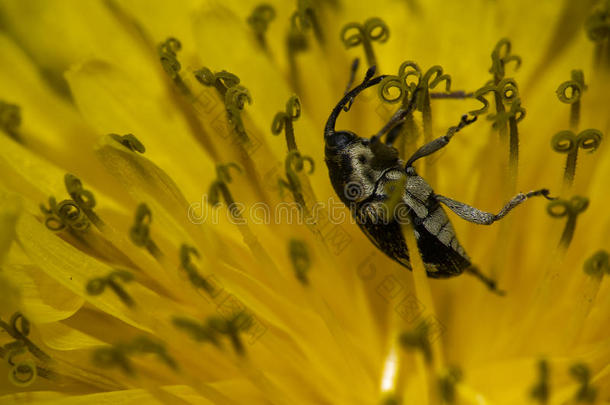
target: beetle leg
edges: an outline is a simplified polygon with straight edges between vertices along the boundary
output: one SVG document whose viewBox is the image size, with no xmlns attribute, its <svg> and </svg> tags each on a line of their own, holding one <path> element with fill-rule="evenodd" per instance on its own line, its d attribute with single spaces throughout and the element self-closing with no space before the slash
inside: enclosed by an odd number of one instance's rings
<svg viewBox="0 0 610 405">
<path fill-rule="evenodd" d="M 400 128 L 404 122 L 407 116 L 413 112 L 416 108 L 415 97 L 419 89 L 417 89 L 413 94 L 406 108 L 403 106 L 399 108 L 392 116 L 389 121 L 385 124 L 379 132 L 371 137 L 371 142 L 382 137 L 384 134 L 388 133 L 388 137 L 386 139 L 386 144 L 391 146 L 397 137 L 400 132 Z"/>
<path fill-rule="evenodd" d="M 503 296 L 505 295 L 505 291 L 498 289 L 495 281 L 482 273 L 481 273 L 477 267 L 473 265 L 473 266 L 468 267 L 465 271 L 475 276 L 481 281 L 492 291 L 499 295 Z"/>
<path fill-rule="evenodd" d="M 404 124 L 404 122 L 400 122 L 400 123 L 393 127 L 387 134 L 385 144 L 389 146 L 392 146 L 396 139 L 397 139 L 401 132 L 401 130 Z"/>
<path fill-rule="evenodd" d="M 408 106 L 410 107 L 406 109 L 402 107 L 397 110 L 392 116 L 388 122 L 374 135 L 369 139 L 373 142 L 380 138 L 388 132 L 388 139 L 391 133 L 403 123 L 407 114 L 411 113 L 414 107 Z M 396 139 L 396 135 L 394 135 L 392 141 Z M 386 139 L 386 145 L 388 143 Z"/>
<path fill-rule="evenodd" d="M 421 158 L 429 155 L 439 150 L 448 144 L 451 138 L 464 127 L 474 122 L 477 118 L 476 116 L 471 119 L 468 119 L 467 114 L 461 117 L 460 123 L 456 126 L 450 127 L 445 135 L 435 139 L 419 148 L 409 159 L 404 167 L 406 168 L 410 167 L 417 160 Z"/>
<path fill-rule="evenodd" d="M 527 193 L 519 193 L 514 197 L 502 208 L 498 214 L 495 214 L 483 211 L 461 202 L 436 194 L 434 196 L 436 200 L 444 204 L 459 216 L 467 221 L 478 224 L 489 225 L 505 216 L 509 212 L 523 202 L 528 198 L 536 196 L 542 196 L 548 199 L 552 199 L 549 195 L 549 190 L 545 189 L 541 189 Z"/>
</svg>

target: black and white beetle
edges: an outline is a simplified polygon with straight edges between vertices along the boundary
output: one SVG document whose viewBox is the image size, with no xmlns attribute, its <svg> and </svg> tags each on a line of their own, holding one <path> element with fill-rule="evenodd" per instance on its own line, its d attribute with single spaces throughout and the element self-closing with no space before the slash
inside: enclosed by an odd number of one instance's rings
<svg viewBox="0 0 610 405">
<path fill-rule="evenodd" d="M 343 203 L 349 207 L 359 226 L 376 247 L 406 268 L 411 269 L 409 255 L 401 227 L 400 219 L 393 212 L 388 215 L 387 205 L 390 197 L 388 190 L 395 184 L 405 185 L 400 197 L 400 204 L 407 208 L 407 217 L 412 223 L 418 245 L 428 277 L 443 278 L 455 276 L 467 271 L 478 277 L 491 289 L 496 291 L 495 282 L 486 277 L 472 265 L 468 256 L 458 241 L 454 230 L 440 203 L 445 205 L 463 219 L 478 224 L 489 225 L 505 216 L 508 212 L 531 196 L 543 196 L 550 199 L 548 190 L 544 189 L 516 195 L 496 214 L 489 213 L 435 193 L 427 182 L 417 174 L 413 166 L 414 162 L 437 151 L 448 144 L 452 136 L 465 126 L 477 120 L 463 116 L 458 126 L 450 128 L 446 134 L 421 147 L 405 162 L 399 159 L 398 152 L 392 145 L 395 137 L 388 133 L 385 144 L 381 142 L 380 137 L 400 124 L 413 108 L 399 109 L 389 122 L 380 132 L 369 139 L 363 138 L 350 131 L 335 131 L 335 123 L 342 109 L 347 111 L 356 96 L 365 89 L 380 83 L 384 76 L 373 77 L 375 66 L 369 68 L 362 83 L 346 93 L 330 114 L 324 131 L 325 147 L 325 159 L 333 187 Z"/>
</svg>

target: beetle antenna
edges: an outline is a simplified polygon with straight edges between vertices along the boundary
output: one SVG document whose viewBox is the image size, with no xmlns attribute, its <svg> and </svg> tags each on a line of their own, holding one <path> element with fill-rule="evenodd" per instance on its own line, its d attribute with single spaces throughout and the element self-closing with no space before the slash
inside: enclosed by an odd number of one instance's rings
<svg viewBox="0 0 610 405">
<path fill-rule="evenodd" d="M 336 121 L 341 111 L 349 104 L 350 106 L 356 96 L 361 92 L 369 87 L 376 85 L 387 76 L 382 75 L 372 78 L 375 74 L 376 66 L 374 65 L 369 67 L 362 83 L 346 93 L 342 99 L 338 103 L 332 111 L 325 126 L 324 136 L 329 137 L 334 133 Z"/>
<path fill-rule="evenodd" d="M 348 93 L 353 84 L 355 80 L 355 76 L 359 65 L 359 58 L 355 58 L 352 63 L 350 70 L 350 77 L 345 90 L 344 95 Z"/>
</svg>

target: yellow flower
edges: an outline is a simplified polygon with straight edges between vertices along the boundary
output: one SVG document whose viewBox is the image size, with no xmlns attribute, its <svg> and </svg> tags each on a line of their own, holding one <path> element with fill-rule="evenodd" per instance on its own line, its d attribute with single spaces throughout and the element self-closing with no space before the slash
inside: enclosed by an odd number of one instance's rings
<svg viewBox="0 0 610 405">
<path fill-rule="evenodd" d="M 610 322 L 608 243 L 610 228 L 608 177 L 610 173 L 608 98 L 610 91 L 609 3 L 588 1 L 374 1 L 303 0 L 266 5 L 249 1 L 17 1 L 1 0 L 0 72 L 0 403 L 333 404 L 549 404 L 610 403 Z M 410 223 L 402 227 L 414 272 L 389 259 L 367 239 L 333 190 L 324 166 L 323 126 L 348 85 L 358 85 L 371 64 L 390 78 L 356 98 L 336 125 L 366 137 L 378 132 L 399 107 L 415 107 L 393 134 L 402 159 L 461 122 L 449 146 L 414 165 L 436 192 L 496 214 L 516 192 L 549 188 L 556 201 L 532 198 L 491 227 L 476 226 L 449 212 L 456 234 L 484 280 L 507 293 L 501 297 L 470 274 L 439 280 L 427 278 Z M 477 122 L 459 121 L 469 111 Z M 356 56 L 361 67 L 349 71 Z"/>
</svg>

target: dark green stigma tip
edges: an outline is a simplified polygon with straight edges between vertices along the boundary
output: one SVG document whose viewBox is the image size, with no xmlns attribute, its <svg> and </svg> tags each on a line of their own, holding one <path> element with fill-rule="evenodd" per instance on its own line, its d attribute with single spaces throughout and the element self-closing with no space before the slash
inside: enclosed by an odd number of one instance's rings
<svg viewBox="0 0 610 405">
<path fill-rule="evenodd" d="M 276 12 L 272 5 L 264 3 L 255 7 L 247 20 L 247 22 L 255 33 L 258 42 L 262 49 L 266 50 L 268 49 L 265 35 L 271 22 L 276 18 Z"/>
<path fill-rule="evenodd" d="M 604 250 L 599 250 L 590 257 L 584 262 L 583 268 L 586 274 L 595 277 L 602 277 L 603 274 L 610 275 L 610 257 L 608 252 Z"/>
<path fill-rule="evenodd" d="M 123 270 L 115 270 L 108 274 L 107 276 L 103 277 L 94 278 L 89 281 L 86 286 L 86 290 L 89 295 L 95 296 L 100 295 L 105 291 L 106 287 L 110 288 L 125 305 L 129 307 L 133 307 L 136 304 L 129 294 L 125 290 L 120 283 L 127 283 L 133 281 L 133 274 Z"/>
<path fill-rule="evenodd" d="M 420 351 L 423 355 L 427 363 L 430 364 L 432 360 L 432 349 L 429 337 L 429 325 L 425 322 L 421 322 L 414 330 L 402 333 L 399 337 L 399 342 L 403 348 L 411 350 L 415 349 Z"/>
<path fill-rule="evenodd" d="M 273 135 L 279 135 L 284 129 L 285 131 L 286 142 L 289 151 L 297 150 L 296 142 L 294 132 L 293 122 L 299 118 L 301 114 L 301 104 L 298 96 L 292 95 L 287 102 L 286 105 L 285 111 L 281 111 L 276 114 L 272 122 L 271 131 Z"/>
<path fill-rule="evenodd" d="M 571 186 L 574 181 L 579 148 L 585 150 L 589 153 L 592 153 L 598 149 L 601 143 L 603 135 L 600 130 L 592 129 L 587 129 L 577 134 L 570 130 L 561 131 L 554 135 L 551 141 L 551 146 L 555 152 L 566 154 L 566 161 L 564 173 L 564 182 L 567 186 Z"/>
<path fill-rule="evenodd" d="M 364 50 L 367 61 L 368 67 L 377 66 L 377 62 L 372 44 L 374 42 L 384 43 L 388 40 L 390 33 L 389 28 L 385 22 L 379 18 L 376 17 L 366 20 L 363 24 L 354 22 L 346 24 L 342 29 L 340 34 L 340 38 L 346 49 L 362 45 Z"/>
<path fill-rule="evenodd" d="M 306 244 L 302 241 L 297 239 L 291 239 L 289 242 L 289 253 L 291 261 L 295 274 L 297 278 L 302 284 L 307 285 L 309 282 L 307 274 L 311 266 L 311 260 L 310 256 L 309 251 Z"/>
<path fill-rule="evenodd" d="M 499 83 L 505 76 L 506 72 L 506 65 L 512 62 L 515 66 L 515 70 L 519 69 L 521 62 L 521 57 L 511 53 L 512 45 L 508 38 L 500 39 L 491 53 L 492 65 L 489 71 L 493 76 L 495 84 Z"/>
<path fill-rule="evenodd" d="M 19 129 L 21 125 L 22 121 L 21 112 L 21 108 L 17 105 L 1 101 L 0 100 L 0 129 L 17 141 L 21 140 L 19 133 Z"/>
<path fill-rule="evenodd" d="M 578 196 L 573 196 L 570 200 L 558 199 L 551 201 L 547 206 L 547 212 L 551 217 L 558 218 L 567 217 L 566 225 L 560 239 L 559 246 L 564 249 L 567 249 L 571 242 L 576 228 L 576 223 L 577 217 L 585 211 L 589 204 L 589 198 Z"/>
<path fill-rule="evenodd" d="M 549 365 L 547 361 L 543 359 L 539 361 L 538 365 L 539 375 L 539 382 L 531 388 L 530 395 L 533 399 L 539 402 L 544 405 L 548 403 L 550 396 L 550 389 L 549 384 L 550 374 Z"/>
<path fill-rule="evenodd" d="M 149 207 L 144 203 L 140 203 L 136 209 L 134 217 L 134 223 L 130 230 L 129 236 L 132 242 L 137 246 L 146 248 L 150 254 L 157 258 L 161 257 L 161 252 L 154 241 L 152 239 L 150 235 L 150 225 L 152 221 L 152 213 Z"/>
<path fill-rule="evenodd" d="M 182 244 L 180 250 L 180 258 L 181 266 L 185 271 L 190 281 L 195 288 L 201 288 L 209 294 L 214 294 L 214 287 L 207 279 L 200 275 L 199 271 L 192 261 L 193 257 L 199 258 L 200 256 L 199 252 L 192 246 Z"/>
<path fill-rule="evenodd" d="M 574 398 L 578 401 L 586 403 L 594 403 L 598 395 L 598 391 L 595 387 L 591 386 L 591 372 L 589 367 L 585 364 L 581 363 L 578 363 L 573 365 L 570 369 L 570 373 L 573 378 L 580 384 L 580 386 L 575 395 Z"/>
<path fill-rule="evenodd" d="M 133 152 L 137 152 L 143 154 L 146 150 L 145 146 L 132 134 L 119 135 L 112 133 L 108 135 L 120 144 Z"/>
</svg>

